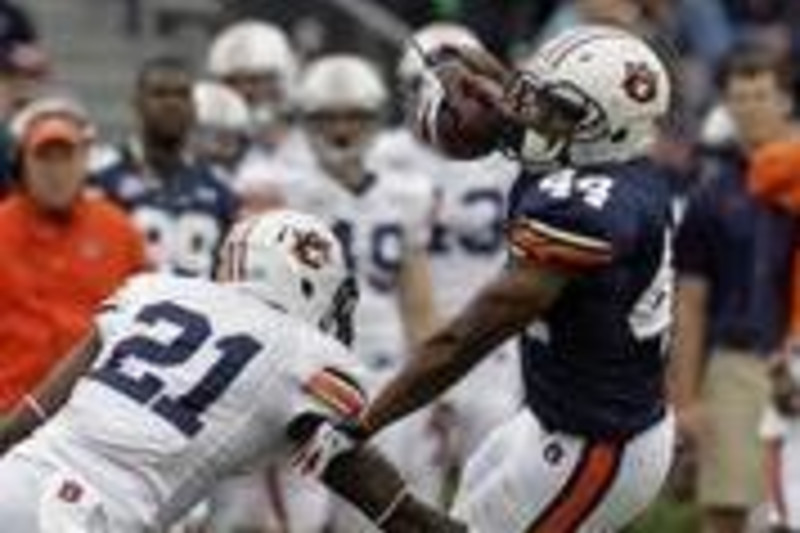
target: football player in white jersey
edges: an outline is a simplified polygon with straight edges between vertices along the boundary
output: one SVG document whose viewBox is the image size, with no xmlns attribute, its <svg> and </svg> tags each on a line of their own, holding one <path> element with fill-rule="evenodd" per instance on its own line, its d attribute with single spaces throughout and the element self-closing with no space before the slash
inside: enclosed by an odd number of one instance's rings
<svg viewBox="0 0 800 533">
<path fill-rule="evenodd" d="M 264 461 L 281 461 L 293 456 L 298 465 L 350 500 L 386 530 L 401 532 L 466 531 L 460 526 L 433 512 L 411 497 L 392 468 L 370 449 L 356 447 L 336 428 L 337 417 L 357 415 L 364 405 L 363 373 L 343 343 L 352 333 L 350 324 L 356 293 L 340 244 L 324 224 L 310 216 L 288 211 L 279 211 L 239 222 L 226 240 L 218 271 L 219 282 L 155 275 L 136 276 L 104 305 L 96 320 L 94 331 L 50 380 L 23 401 L 0 432 L 0 452 L 36 430 L 0 459 L 0 519 L 4 530 L 20 533 L 150 533 L 162 531 L 207 493 L 213 482 Z"/>
<path fill-rule="evenodd" d="M 222 181 L 232 184 L 251 144 L 252 122 L 249 109 L 245 101 L 237 92 L 225 85 L 211 81 L 202 81 L 195 84 L 192 90 L 192 98 L 195 110 L 196 123 L 192 137 L 192 147 L 197 156 L 209 164 Z"/>
<path fill-rule="evenodd" d="M 279 26 L 259 20 L 243 20 L 226 27 L 215 37 L 208 50 L 205 67 L 213 79 L 229 86 L 242 96 L 249 107 L 254 126 L 254 148 L 249 155 L 256 159 L 275 150 L 288 138 L 290 133 L 291 95 L 298 69 L 298 61 L 287 35 Z"/>
<path fill-rule="evenodd" d="M 503 237 L 507 193 L 519 171 L 519 164 L 495 152 L 478 160 L 460 161 L 446 158 L 419 140 L 407 126 L 384 134 L 379 139 L 371 155 L 376 165 L 385 165 L 397 172 L 412 172 L 430 176 L 434 183 L 436 194 L 435 224 L 429 248 L 436 309 L 445 317 L 453 316 L 485 282 L 492 278 L 506 259 Z M 448 460 L 458 469 L 475 446 L 488 432 L 515 412 L 521 400 L 521 384 L 519 380 L 519 364 L 516 347 L 509 343 L 448 395 L 445 406 L 452 411 L 452 425 L 446 428 L 450 454 Z M 425 68 L 420 52 L 433 53 L 441 46 L 458 46 L 483 49 L 478 39 L 468 28 L 451 23 L 437 22 L 423 28 L 413 35 L 417 48 L 409 47 L 402 56 L 398 68 L 398 78 L 409 100 L 413 100 L 422 80 Z M 495 383 L 506 383 L 505 387 L 495 387 Z"/>
</svg>

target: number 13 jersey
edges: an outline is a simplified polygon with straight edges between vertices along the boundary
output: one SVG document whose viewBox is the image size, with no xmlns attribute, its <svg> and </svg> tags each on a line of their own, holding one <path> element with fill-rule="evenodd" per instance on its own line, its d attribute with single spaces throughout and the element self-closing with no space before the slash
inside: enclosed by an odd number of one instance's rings
<svg viewBox="0 0 800 533">
<path fill-rule="evenodd" d="M 286 427 L 301 413 L 358 414 L 366 399 L 360 384 L 365 377 L 344 346 L 314 328 L 275 309 L 241 289 L 200 280 L 157 275 L 138 276 L 106 304 L 96 323 L 103 347 L 89 372 L 79 381 L 64 408 L 32 438 L 13 452 L 38 460 L 49 461 L 76 472 L 103 495 L 109 505 L 158 532 L 180 517 L 222 478 L 248 470 L 262 462 L 284 459 L 291 450 Z"/>
<path fill-rule="evenodd" d="M 510 196 L 509 235 L 513 260 L 541 264 L 575 275 L 540 321 L 531 324 L 521 339 L 526 402 L 548 429 L 597 438 L 624 438 L 645 429 L 664 415 L 664 366 L 672 318 L 673 286 L 670 191 L 667 178 L 645 159 L 622 164 L 611 164 L 581 170 L 569 168 L 545 176 L 521 175 Z"/>
</svg>

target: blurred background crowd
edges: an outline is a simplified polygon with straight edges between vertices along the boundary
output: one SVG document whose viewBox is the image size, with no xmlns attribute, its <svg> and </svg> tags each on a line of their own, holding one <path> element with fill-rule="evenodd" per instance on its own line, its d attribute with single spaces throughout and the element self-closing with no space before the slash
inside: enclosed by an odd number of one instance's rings
<svg viewBox="0 0 800 533">
<path fill-rule="evenodd" d="M 772 395 L 768 369 L 793 332 L 794 215 L 791 206 L 774 207 L 747 187 L 752 153 L 768 143 L 790 141 L 798 135 L 795 106 L 800 80 L 794 66 L 800 61 L 800 3 L 788 0 L 149 0 L 0 0 L 0 311 L 0 416 L 45 375 L 89 325 L 93 309 L 130 273 L 155 267 L 185 275 L 211 275 L 217 243 L 230 223 L 243 213 L 286 203 L 325 215 L 349 245 L 370 290 L 358 350 L 373 368 L 391 373 L 405 348 L 459 306 L 502 261 L 503 197 L 518 168 L 496 156 L 476 163 L 448 163 L 414 143 L 402 125 L 403 89 L 416 74 L 401 68 L 409 34 L 443 21 L 476 38 L 510 65 L 522 65 L 543 39 L 578 23 L 605 23 L 629 28 L 646 35 L 672 62 L 679 95 L 654 155 L 674 180 L 680 227 L 676 239 L 679 291 L 671 387 L 681 441 L 673 479 L 663 498 L 635 529 L 644 532 L 758 532 L 764 502 L 777 482 L 766 466 L 780 431 L 762 428 L 762 416 Z M 514 386 L 513 346 L 485 381 L 452 396 L 414 423 L 426 438 L 392 437 L 386 445 L 424 492 L 445 504 L 474 436 L 484 434 L 520 401 Z M 235 532 L 304 533 L 354 530 L 354 518 L 286 472 L 272 470 L 223 488 L 182 527 Z M 318 62 L 336 54 L 353 76 L 339 94 Z M 367 194 L 373 173 L 394 178 L 379 193 Z M 329 184 L 311 183 L 324 175 L 335 178 Z"/>
</svg>

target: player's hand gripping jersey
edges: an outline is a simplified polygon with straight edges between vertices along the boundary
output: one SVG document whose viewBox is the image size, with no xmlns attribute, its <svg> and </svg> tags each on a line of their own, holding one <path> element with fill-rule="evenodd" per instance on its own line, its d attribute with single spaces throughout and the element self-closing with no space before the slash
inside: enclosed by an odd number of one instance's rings
<svg viewBox="0 0 800 533">
<path fill-rule="evenodd" d="M 13 455 L 48 461 L 74 472 L 108 498 L 121 498 L 105 502 L 113 516 L 129 517 L 131 524 L 160 531 L 187 511 L 215 482 L 263 459 L 275 461 L 287 455 L 290 445 L 286 427 L 302 413 L 357 414 L 365 399 L 351 372 L 357 364 L 342 345 L 317 329 L 270 306 L 256 296 L 200 280 L 148 275 L 135 278 L 108 303 L 96 326 L 104 346 L 88 375 L 79 381 L 68 404 L 30 440 L 13 451 Z"/>
</svg>

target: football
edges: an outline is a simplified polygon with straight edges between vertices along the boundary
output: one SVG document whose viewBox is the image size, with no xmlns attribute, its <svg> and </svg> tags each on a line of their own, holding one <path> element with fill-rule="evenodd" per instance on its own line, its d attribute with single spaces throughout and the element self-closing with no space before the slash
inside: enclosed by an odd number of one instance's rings
<svg viewBox="0 0 800 533">
<path fill-rule="evenodd" d="M 429 90 L 421 90 L 413 114 L 415 121 L 414 128 L 423 140 L 448 157 L 459 159 L 473 159 L 487 154 L 496 148 L 504 122 L 499 104 L 503 97 L 503 90 L 499 83 L 487 75 L 477 71 L 462 61 L 456 60 L 438 72 L 437 80 Z"/>
<path fill-rule="evenodd" d="M 459 159 L 472 159 L 486 155 L 496 148 L 503 127 L 503 118 L 498 110 L 484 100 L 464 93 L 446 97 L 436 117 L 435 124 L 436 132 L 435 136 L 437 149 L 451 157 Z"/>
</svg>

